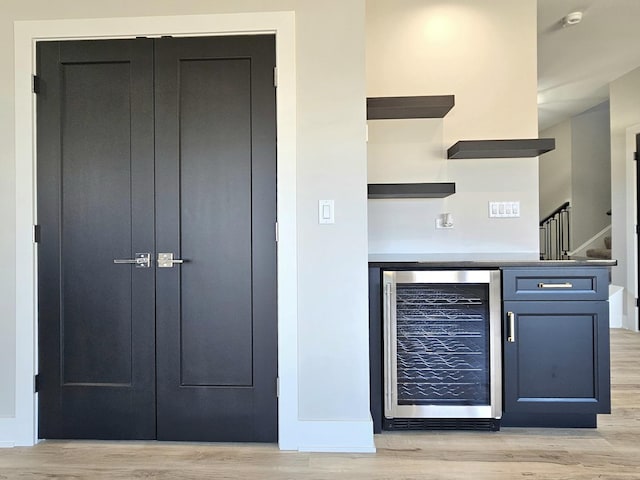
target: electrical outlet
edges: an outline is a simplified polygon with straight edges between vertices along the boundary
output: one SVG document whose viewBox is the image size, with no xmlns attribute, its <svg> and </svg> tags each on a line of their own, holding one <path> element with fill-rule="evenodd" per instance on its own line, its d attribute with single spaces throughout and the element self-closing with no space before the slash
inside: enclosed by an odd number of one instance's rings
<svg viewBox="0 0 640 480">
<path fill-rule="evenodd" d="M 520 217 L 520 201 L 509 201 L 507 202 L 489 202 L 489 217 L 494 218 L 513 218 Z"/>
<path fill-rule="evenodd" d="M 451 229 L 454 227 L 453 218 L 451 214 L 449 213 L 445 213 L 440 215 L 436 218 L 436 229 Z"/>
</svg>

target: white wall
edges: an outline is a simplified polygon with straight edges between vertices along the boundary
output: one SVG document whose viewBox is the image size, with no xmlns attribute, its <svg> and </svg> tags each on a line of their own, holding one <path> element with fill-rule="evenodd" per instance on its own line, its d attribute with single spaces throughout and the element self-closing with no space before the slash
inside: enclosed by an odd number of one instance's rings
<svg viewBox="0 0 640 480">
<path fill-rule="evenodd" d="M 571 138 L 571 120 L 568 119 L 539 133 L 542 138 L 556 138 L 556 149 L 543 155 L 539 159 L 539 185 L 540 217 L 543 218 L 565 202 L 571 200 L 572 143 Z"/>
<path fill-rule="evenodd" d="M 584 243 L 610 224 L 610 218 L 606 213 L 611 207 L 610 121 L 609 114 L 609 101 L 603 103 L 571 118 L 572 132 L 572 158 L 571 243 L 572 249 Z"/>
<path fill-rule="evenodd" d="M 364 1 L 333 0 L 320 2 L 311 0 L 297 3 L 298 55 L 298 158 L 299 292 L 300 418 L 307 420 L 369 420 L 368 339 L 368 293 L 366 229 L 366 179 L 364 37 Z M 318 199 L 335 199 L 335 225 L 318 225 Z"/>
<path fill-rule="evenodd" d="M 433 95 L 454 94 L 456 105 L 443 120 L 369 122 L 369 182 L 418 181 L 452 181 L 456 183 L 456 194 L 445 199 L 411 200 L 369 200 L 369 253 L 477 253 L 514 254 L 524 259 L 538 259 L 538 159 L 445 160 L 444 150 L 459 140 L 484 139 L 537 138 L 536 23 L 536 0 L 478 2 L 474 0 L 395 0 L 367 0 L 367 96 Z M 516 219 L 488 219 L 488 201 L 521 201 L 521 217 Z M 450 230 L 435 230 L 435 217 L 444 212 L 453 213 L 455 227 Z M 393 150 L 394 137 L 398 144 L 398 150 Z"/>
<path fill-rule="evenodd" d="M 640 67 L 610 83 L 611 155 L 612 215 L 612 257 L 618 261 L 618 265 L 612 269 L 612 283 L 625 287 L 624 313 L 628 321 L 635 316 L 635 297 L 636 293 L 635 266 L 635 236 L 634 227 L 636 223 L 635 216 L 635 165 L 631 156 L 632 150 L 627 149 L 626 142 L 627 128 L 640 123 Z M 626 325 L 635 329 L 634 321 Z"/>
<path fill-rule="evenodd" d="M 366 196 L 364 41 L 364 0 L 316 2 L 312 0 L 185 0 L 181 2 L 142 0 L 135 2 L 119 0 L 98 3 L 70 0 L 52 3 L 45 0 L 25 2 L 10 0 L 0 4 L 0 58 L 5 66 L 0 73 L 0 102 L 7 107 L 0 110 L 0 142 L 4 147 L 0 155 L 0 166 L 5 174 L 0 181 L 0 221 L 5 227 L 0 233 L 0 243 L 7 252 L 15 251 L 15 175 L 13 115 L 14 100 L 13 69 L 13 21 L 60 18 L 90 18 L 296 10 L 297 111 L 297 245 L 298 257 L 297 298 L 280 298 L 280 302 L 297 302 L 298 330 L 297 340 L 299 388 L 294 394 L 299 414 L 298 426 L 291 431 L 297 438 L 288 438 L 288 447 L 315 450 L 369 450 L 373 448 L 368 396 L 368 360 Z M 25 320 L 15 317 L 15 264 L 3 262 L 0 280 L 0 303 L 4 309 L 0 318 L 0 414 L 11 418 L 15 410 L 15 324 Z M 319 226 L 317 222 L 317 200 L 334 199 L 336 203 L 336 225 Z"/>
<path fill-rule="evenodd" d="M 543 218 L 563 203 L 569 201 L 571 205 L 571 250 L 578 248 L 611 223 L 611 218 L 605 214 L 611 207 L 610 121 L 609 114 L 609 102 L 604 102 L 541 132 L 541 137 L 552 137 L 556 139 L 556 149 L 540 157 L 540 217 Z M 595 247 L 603 248 L 604 244 L 600 241 Z"/>
</svg>

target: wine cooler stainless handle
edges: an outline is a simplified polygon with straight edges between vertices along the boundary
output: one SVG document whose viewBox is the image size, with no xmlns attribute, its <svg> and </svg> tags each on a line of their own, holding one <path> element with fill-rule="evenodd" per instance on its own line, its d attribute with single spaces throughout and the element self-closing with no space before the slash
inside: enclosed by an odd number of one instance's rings
<svg viewBox="0 0 640 480">
<path fill-rule="evenodd" d="M 507 341 L 512 343 L 515 342 L 515 314 L 512 312 L 507 312 L 507 315 L 509 323 L 508 336 Z"/>
<path fill-rule="evenodd" d="M 136 253 L 133 259 L 114 259 L 113 262 L 115 264 L 133 264 L 137 268 L 150 268 L 151 262 L 151 253 Z"/>
<path fill-rule="evenodd" d="M 385 364 L 385 383 L 384 387 L 385 395 L 385 411 L 389 412 L 392 408 L 392 357 L 391 338 L 392 340 L 391 323 L 392 308 L 391 301 L 392 297 L 391 284 L 387 283 L 385 286 L 385 312 L 384 316 L 385 336 L 385 350 L 384 354 Z"/>
<path fill-rule="evenodd" d="M 573 284 L 569 282 L 559 283 L 544 283 L 540 282 L 542 283 L 538 283 L 538 288 L 573 288 Z"/>
</svg>

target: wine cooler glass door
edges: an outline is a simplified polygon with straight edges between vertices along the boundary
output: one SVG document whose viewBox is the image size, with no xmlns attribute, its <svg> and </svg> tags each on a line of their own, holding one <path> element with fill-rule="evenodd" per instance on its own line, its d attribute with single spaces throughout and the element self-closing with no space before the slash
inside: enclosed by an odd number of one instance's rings
<svg viewBox="0 0 640 480">
<path fill-rule="evenodd" d="M 500 312 L 499 271 L 465 271 L 397 272 L 384 272 L 385 304 L 384 338 L 385 348 L 384 360 L 385 382 L 385 417 L 390 418 L 499 418 L 501 409 L 500 400 L 501 383 L 500 364 Z"/>
</svg>

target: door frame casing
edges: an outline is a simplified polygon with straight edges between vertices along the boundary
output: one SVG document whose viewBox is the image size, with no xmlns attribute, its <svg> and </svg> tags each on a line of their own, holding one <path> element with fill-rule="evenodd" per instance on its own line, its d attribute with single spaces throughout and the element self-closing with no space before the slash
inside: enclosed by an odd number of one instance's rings
<svg viewBox="0 0 640 480">
<path fill-rule="evenodd" d="M 278 230 L 277 257 L 278 323 L 278 375 L 279 379 L 278 424 L 279 448 L 289 450 L 298 448 L 297 268 L 296 229 L 296 86 L 295 63 L 295 13 L 288 11 L 227 14 L 60 20 L 32 21 L 18 21 L 14 23 L 15 58 L 15 148 L 16 170 L 16 375 L 15 416 L 11 418 L 0 418 L 0 431 L 8 432 L 15 445 L 31 446 L 37 442 L 37 396 L 34 392 L 34 376 L 37 371 L 37 253 L 33 238 L 33 225 L 37 223 L 36 200 L 36 165 L 35 96 L 31 90 L 31 75 L 35 73 L 35 45 L 37 41 L 149 37 L 166 35 L 181 36 L 276 34 L 277 96 L 277 208 Z"/>
<path fill-rule="evenodd" d="M 638 187 L 636 180 L 636 171 L 639 163 L 633 158 L 636 151 L 636 135 L 640 133 L 640 124 L 635 124 L 626 128 L 625 137 L 625 164 L 626 198 L 627 208 L 623 215 L 612 219 L 612 236 L 626 237 L 625 247 L 626 251 L 621 255 L 626 258 L 626 283 L 623 298 L 624 303 L 622 323 L 622 327 L 634 331 L 639 331 L 639 314 L 636 299 L 640 293 L 640 289 L 638 273 L 639 269 L 638 265 L 640 255 L 638 241 L 638 235 L 635 230 L 635 226 L 638 222 L 638 203 L 640 199 L 637 197 Z"/>
</svg>

